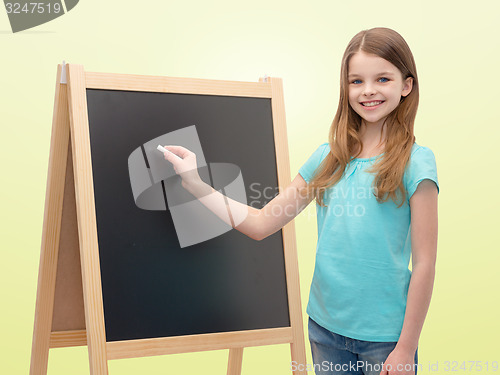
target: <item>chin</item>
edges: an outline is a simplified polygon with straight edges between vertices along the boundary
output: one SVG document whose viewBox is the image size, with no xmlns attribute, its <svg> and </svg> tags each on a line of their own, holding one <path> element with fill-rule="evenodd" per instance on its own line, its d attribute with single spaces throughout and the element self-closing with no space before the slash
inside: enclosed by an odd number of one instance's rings
<svg viewBox="0 0 500 375">
<path fill-rule="evenodd" d="M 372 118 L 368 118 L 362 117 L 365 122 L 369 124 L 373 123 L 377 123 L 381 121 L 383 117 Z"/>
</svg>

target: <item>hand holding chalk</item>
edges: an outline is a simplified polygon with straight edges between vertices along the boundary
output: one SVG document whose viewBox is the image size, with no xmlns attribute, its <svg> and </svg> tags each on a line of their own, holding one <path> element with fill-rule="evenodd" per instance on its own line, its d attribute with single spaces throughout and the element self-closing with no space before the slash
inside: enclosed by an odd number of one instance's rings
<svg viewBox="0 0 500 375">
<path fill-rule="evenodd" d="M 163 146 L 159 145 L 157 149 L 164 154 L 165 159 L 173 165 L 175 171 L 182 179 L 182 183 L 185 188 L 188 184 L 200 182 L 201 179 L 198 173 L 196 158 L 195 154 L 189 150 L 181 146 Z"/>
<path fill-rule="evenodd" d="M 174 156 L 180 160 L 182 160 L 179 156 L 164 148 L 163 146 L 159 145 L 157 147 L 157 151 L 158 149 L 159 151 L 165 153 L 163 154 L 168 153 Z"/>
</svg>

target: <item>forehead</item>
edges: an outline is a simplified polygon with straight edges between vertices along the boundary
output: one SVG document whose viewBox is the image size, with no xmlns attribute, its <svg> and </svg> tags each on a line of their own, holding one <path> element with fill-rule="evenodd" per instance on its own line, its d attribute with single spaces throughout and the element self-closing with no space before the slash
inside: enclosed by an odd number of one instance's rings
<svg viewBox="0 0 500 375">
<path fill-rule="evenodd" d="M 378 74 L 383 72 L 387 72 L 391 73 L 395 75 L 399 72 L 398 68 L 388 61 L 376 55 L 370 54 L 361 51 L 354 54 L 351 58 L 349 62 L 348 71 L 349 75 L 370 76 L 374 76 Z"/>
</svg>

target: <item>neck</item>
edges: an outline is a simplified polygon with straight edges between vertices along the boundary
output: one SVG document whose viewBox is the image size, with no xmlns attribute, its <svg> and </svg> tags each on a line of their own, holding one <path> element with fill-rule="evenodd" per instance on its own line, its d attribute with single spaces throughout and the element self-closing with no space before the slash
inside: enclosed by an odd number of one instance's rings
<svg viewBox="0 0 500 375">
<path fill-rule="evenodd" d="M 371 153 L 379 154 L 385 145 L 385 133 L 386 127 L 383 126 L 383 120 L 376 124 L 372 123 L 367 124 L 363 121 L 362 121 L 359 133 L 360 137 L 363 147 L 363 154 L 373 154 Z"/>
</svg>

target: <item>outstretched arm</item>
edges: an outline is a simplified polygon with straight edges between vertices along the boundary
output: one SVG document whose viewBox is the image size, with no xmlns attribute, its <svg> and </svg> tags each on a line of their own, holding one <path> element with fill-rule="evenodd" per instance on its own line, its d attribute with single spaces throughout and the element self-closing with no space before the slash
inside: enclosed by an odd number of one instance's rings
<svg viewBox="0 0 500 375">
<path fill-rule="evenodd" d="M 217 191 L 201 180 L 197 171 L 196 160 L 196 155 L 182 146 L 165 146 L 165 148 L 182 158 L 179 159 L 169 153 L 165 153 L 165 159 L 172 163 L 177 174 L 181 176 L 183 187 L 193 195 L 203 204 L 227 224 L 251 238 L 257 240 L 261 240 L 279 230 L 299 214 L 313 199 L 313 195 L 306 196 L 304 192 L 307 184 L 299 173 L 290 184 L 260 210 L 229 198 Z"/>
</svg>

